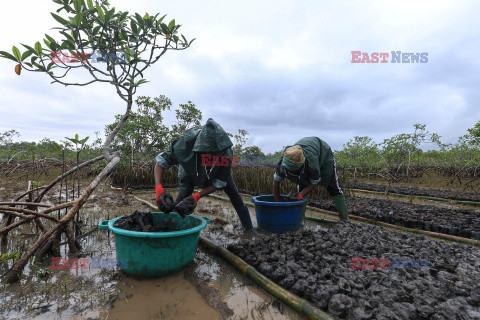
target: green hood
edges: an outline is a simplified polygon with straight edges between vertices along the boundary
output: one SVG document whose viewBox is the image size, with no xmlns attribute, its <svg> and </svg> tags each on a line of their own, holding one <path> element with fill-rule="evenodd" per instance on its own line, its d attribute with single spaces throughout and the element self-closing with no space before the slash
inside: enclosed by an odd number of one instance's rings
<svg viewBox="0 0 480 320">
<path fill-rule="evenodd" d="M 192 151 L 202 153 L 212 153 L 219 152 L 232 147 L 233 144 L 228 135 L 221 126 L 217 123 L 211 118 L 209 118 L 206 123 L 201 129 L 195 141 Z"/>
</svg>

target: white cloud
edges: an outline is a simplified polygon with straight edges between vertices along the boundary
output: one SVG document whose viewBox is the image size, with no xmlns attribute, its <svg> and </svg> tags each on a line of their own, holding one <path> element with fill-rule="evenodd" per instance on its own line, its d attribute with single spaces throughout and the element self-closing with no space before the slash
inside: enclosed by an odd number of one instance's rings
<svg viewBox="0 0 480 320">
<path fill-rule="evenodd" d="M 178 1 L 174 2 L 109 0 L 117 9 L 153 13 L 160 12 L 182 24 L 181 32 L 189 38 L 197 38 L 192 48 L 179 52 L 169 52 L 145 74 L 149 82 L 137 94 L 156 96 L 163 93 L 171 98 L 174 105 L 191 100 L 202 109 L 205 119 L 212 116 L 230 132 L 242 127 L 251 133 L 249 144 L 257 144 L 267 151 L 274 151 L 304 136 L 318 135 L 337 149 L 355 135 L 368 135 L 380 140 L 393 134 L 409 131 L 414 123 L 425 123 L 430 130 L 440 133 L 446 141 L 453 141 L 480 119 L 478 84 L 480 80 L 480 61 L 474 57 L 479 48 L 480 23 L 477 18 L 480 7 L 479 1 L 378 1 L 249 1 L 236 2 L 222 1 Z M 58 138 L 77 132 L 88 136 L 112 122 L 114 115 L 123 112 L 124 103 L 108 85 L 96 85 L 80 88 L 51 85 L 45 75 L 23 72 L 20 78 L 13 71 L 14 63 L 0 60 L 0 130 L 17 129 L 25 139 Z M 32 44 L 46 33 L 55 34 L 48 29 L 56 25 L 49 13 L 57 7 L 52 1 L 22 1 L 21 19 L 17 13 L 18 3 L 4 3 L 0 15 L 1 40 L 0 49 L 10 51 L 12 46 L 21 43 Z M 429 62 L 425 64 L 354 64 L 350 62 L 352 49 L 367 52 L 428 52 Z M 167 114 L 166 121 L 173 121 L 172 114 Z"/>
</svg>

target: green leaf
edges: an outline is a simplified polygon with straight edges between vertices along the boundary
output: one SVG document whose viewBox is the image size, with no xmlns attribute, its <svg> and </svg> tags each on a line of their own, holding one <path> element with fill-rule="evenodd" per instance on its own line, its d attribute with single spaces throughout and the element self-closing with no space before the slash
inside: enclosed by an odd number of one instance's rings
<svg viewBox="0 0 480 320">
<path fill-rule="evenodd" d="M 27 49 L 31 51 L 33 52 L 31 53 L 35 53 L 35 49 L 33 47 L 23 44 L 21 45 L 23 46 Z"/>
<path fill-rule="evenodd" d="M 87 0 L 87 4 L 89 9 L 93 9 L 94 8 L 93 1 L 91 0 Z"/>
<path fill-rule="evenodd" d="M 134 20 L 131 20 L 131 28 L 133 33 L 138 36 L 138 31 L 137 26 Z"/>
<path fill-rule="evenodd" d="M 82 23 L 83 19 L 83 14 L 80 12 L 74 17 L 75 25 L 78 26 Z"/>
<path fill-rule="evenodd" d="M 146 83 L 150 82 L 145 79 L 142 79 L 138 81 L 137 84 L 138 85 L 145 83 Z"/>
<path fill-rule="evenodd" d="M 52 37 L 47 34 L 45 34 L 46 38 L 50 41 L 48 42 L 55 42 L 55 41 Z"/>
<path fill-rule="evenodd" d="M 105 17 L 105 21 L 106 23 L 110 21 L 112 18 L 115 12 L 115 8 L 112 9 L 106 12 Z"/>
<path fill-rule="evenodd" d="M 157 22 L 158 24 L 162 22 L 166 16 L 166 15 L 162 16 Z"/>
<path fill-rule="evenodd" d="M 19 50 L 16 46 L 13 46 L 12 50 L 14 55 L 17 60 L 17 61 L 21 61 L 21 54 Z"/>
<path fill-rule="evenodd" d="M 35 62 L 32 64 L 37 67 L 39 70 L 36 71 L 46 71 L 44 67 L 41 65 Z"/>
<path fill-rule="evenodd" d="M 42 53 L 42 47 L 40 43 L 40 42 L 37 41 L 35 44 L 35 50 L 38 55 L 41 55 Z"/>
<path fill-rule="evenodd" d="M 196 39 L 197 38 L 195 38 L 191 40 L 188 45 L 190 46 Z"/>
<path fill-rule="evenodd" d="M 51 49 L 51 44 L 47 39 L 43 39 L 43 40 L 47 47 Z"/>
<path fill-rule="evenodd" d="M 0 55 L 4 58 L 6 58 L 16 62 L 18 61 L 13 55 L 9 53 L 4 51 L 0 51 Z"/>
<path fill-rule="evenodd" d="M 21 60 L 23 61 L 31 55 L 33 54 L 33 52 L 29 50 L 25 51 L 22 55 Z"/>
<path fill-rule="evenodd" d="M 55 20 L 56 20 L 60 23 L 66 26 L 69 25 L 69 22 L 58 15 L 53 13 L 51 13 L 51 14 Z"/>
<path fill-rule="evenodd" d="M 100 30 L 101 26 L 97 26 L 92 30 L 92 34 L 94 35 L 98 34 L 99 30 Z"/>
<path fill-rule="evenodd" d="M 143 26 L 144 22 L 143 18 L 137 13 L 135 13 L 135 17 L 137 21 L 140 26 Z"/>
<path fill-rule="evenodd" d="M 126 31 L 122 29 L 121 31 L 122 39 L 126 41 L 128 40 L 128 35 Z"/>
<path fill-rule="evenodd" d="M 174 31 L 173 30 L 175 26 L 175 19 L 174 19 L 169 23 L 168 28 L 170 31 Z"/>
<path fill-rule="evenodd" d="M 47 67 L 47 71 L 50 71 L 55 64 L 54 62 L 50 62 Z"/>
<path fill-rule="evenodd" d="M 170 32 L 166 24 L 162 23 L 161 22 L 161 27 L 162 31 L 166 34 L 169 34 Z"/>
<path fill-rule="evenodd" d="M 98 3 L 96 4 L 97 12 L 99 16 L 102 21 L 105 21 L 105 15 L 101 7 L 100 7 Z"/>
<path fill-rule="evenodd" d="M 123 22 L 127 17 L 128 16 L 128 12 L 123 12 L 120 17 L 119 20 L 121 22 Z"/>
<path fill-rule="evenodd" d="M 80 0 L 73 0 L 74 7 L 77 12 L 80 12 L 81 10 L 81 4 Z"/>
</svg>

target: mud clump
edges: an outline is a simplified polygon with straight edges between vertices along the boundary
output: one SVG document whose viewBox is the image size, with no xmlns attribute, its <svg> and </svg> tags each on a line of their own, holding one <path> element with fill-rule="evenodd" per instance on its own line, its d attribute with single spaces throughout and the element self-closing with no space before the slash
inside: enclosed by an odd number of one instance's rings
<svg viewBox="0 0 480 320">
<path fill-rule="evenodd" d="M 315 232 L 307 230 L 268 236 L 264 239 L 242 240 L 227 247 L 272 280 L 296 294 L 308 300 L 321 309 L 341 319 L 480 319 L 480 253 L 478 249 L 460 244 L 450 244 L 432 240 L 426 237 L 391 231 L 378 226 L 341 223 L 328 230 L 322 230 Z"/>
<path fill-rule="evenodd" d="M 170 222 L 166 221 L 161 221 L 155 225 L 152 213 L 148 212 L 142 212 L 136 211 L 129 215 L 124 216 L 117 220 L 113 225 L 115 227 L 131 231 L 144 232 L 165 232 L 178 231 L 178 227 L 174 224 Z"/>
</svg>

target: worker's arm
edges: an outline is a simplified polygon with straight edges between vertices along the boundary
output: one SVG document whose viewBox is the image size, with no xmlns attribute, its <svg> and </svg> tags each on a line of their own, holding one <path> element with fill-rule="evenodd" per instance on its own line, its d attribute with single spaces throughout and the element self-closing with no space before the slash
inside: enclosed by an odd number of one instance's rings
<svg viewBox="0 0 480 320">
<path fill-rule="evenodd" d="M 316 185 L 315 184 L 311 184 L 309 185 L 303 189 L 300 193 L 302 196 L 302 198 L 307 195 L 314 189 Z"/>
<path fill-rule="evenodd" d="M 154 169 L 155 186 L 156 185 L 161 184 L 162 182 L 165 169 L 162 167 L 157 164 L 159 163 L 156 163 Z"/>
<path fill-rule="evenodd" d="M 202 197 L 203 197 L 217 190 L 217 189 L 214 185 L 210 185 L 212 186 L 209 186 L 203 189 L 199 192 L 201 198 Z"/>
<path fill-rule="evenodd" d="M 280 185 L 281 181 L 274 180 L 273 183 L 273 191 L 274 197 L 276 202 L 280 202 L 281 201 L 280 196 Z"/>
</svg>

